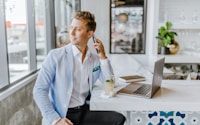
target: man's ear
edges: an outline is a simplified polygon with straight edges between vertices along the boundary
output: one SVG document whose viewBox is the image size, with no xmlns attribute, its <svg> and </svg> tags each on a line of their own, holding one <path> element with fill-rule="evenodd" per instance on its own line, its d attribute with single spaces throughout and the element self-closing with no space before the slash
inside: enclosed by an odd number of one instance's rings
<svg viewBox="0 0 200 125">
<path fill-rule="evenodd" d="M 92 30 L 88 32 L 88 37 L 91 38 L 94 34 L 94 30 L 93 32 Z"/>
</svg>

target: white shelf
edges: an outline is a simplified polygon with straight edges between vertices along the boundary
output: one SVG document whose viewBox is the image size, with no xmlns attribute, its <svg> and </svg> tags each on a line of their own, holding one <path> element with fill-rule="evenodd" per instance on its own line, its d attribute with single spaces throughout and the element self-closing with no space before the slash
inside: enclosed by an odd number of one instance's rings
<svg viewBox="0 0 200 125">
<path fill-rule="evenodd" d="M 200 57 L 197 57 L 188 55 L 158 55 L 158 57 L 163 57 L 164 56 L 165 58 L 165 63 L 200 63 Z"/>
<path fill-rule="evenodd" d="M 178 23 L 180 24 L 173 23 L 172 29 L 189 29 L 200 30 L 200 24 L 184 24 Z M 160 26 L 165 26 L 165 23 L 159 23 L 158 29 Z"/>
<path fill-rule="evenodd" d="M 150 27 L 149 29 L 154 29 L 152 30 L 153 37 L 148 37 L 151 38 L 149 46 L 151 51 L 148 51 L 151 53 L 150 64 L 152 60 L 154 62 L 156 58 L 165 57 L 166 57 L 165 63 L 193 63 L 200 64 L 200 57 L 199 50 L 192 50 L 188 52 L 187 48 L 191 47 L 189 42 L 194 42 L 196 48 L 200 48 L 200 41 L 199 43 L 200 35 L 200 21 L 199 21 L 195 23 L 192 22 L 192 15 L 195 10 L 200 11 L 199 7 L 197 6 L 199 5 L 200 1 L 199 0 L 195 0 L 198 4 L 193 5 L 195 6 L 186 6 L 192 1 L 188 0 L 187 0 L 183 2 L 180 0 L 155 0 L 154 3 L 154 8 L 149 8 L 153 10 L 153 17 L 149 19 L 151 19 L 153 23 Z M 180 49 L 182 49 L 175 55 L 161 55 L 157 54 L 158 52 L 158 45 L 156 41 L 155 36 L 157 36 L 158 32 L 158 30 L 161 26 L 165 26 L 166 21 L 163 20 L 170 20 L 168 21 L 172 22 L 172 29 L 177 32 L 178 36 L 176 38 L 180 45 Z M 180 22 L 179 15 L 180 15 L 182 10 L 184 10 L 185 22 Z M 168 14 L 167 15 L 166 19 L 165 18 L 164 14 Z"/>
<path fill-rule="evenodd" d="M 200 31 L 200 24 L 173 24 L 172 29 L 199 29 Z"/>
<path fill-rule="evenodd" d="M 175 55 L 161 55 L 157 54 L 158 57 L 165 57 L 165 63 L 195 63 L 200 64 L 200 54 L 194 50 L 196 52 L 191 51 L 191 52 L 184 49 L 188 44 L 187 42 L 186 44 L 186 40 L 190 39 L 190 38 L 195 41 L 198 41 L 200 37 L 199 38 L 200 28 L 200 23 L 199 19 L 198 21 L 194 23 L 192 22 L 193 16 L 195 11 L 199 12 L 200 10 L 197 4 L 194 4 L 194 6 L 185 8 L 187 6 L 192 2 L 189 0 L 187 0 L 183 2 L 180 0 L 168 0 L 164 1 L 162 0 L 158 0 L 160 4 L 156 4 L 158 9 L 158 18 L 156 26 L 158 26 L 157 29 L 161 28 L 159 27 L 161 26 L 165 26 L 165 23 L 167 22 L 162 22 L 160 21 L 169 20 L 171 23 L 172 21 L 172 30 L 177 30 L 177 33 L 180 33 L 177 39 L 181 41 L 183 40 L 184 41 L 179 43 L 182 50 L 182 51 Z M 184 18 L 184 22 L 180 22 L 182 15 Z M 195 3 L 196 1 L 199 5 L 200 1 L 199 0 L 195 0 Z M 196 43 L 198 47 L 200 45 L 199 43 Z M 187 35 L 182 35 L 185 33 L 187 33 Z M 154 46 L 157 43 L 153 43 Z M 153 53 L 156 54 L 157 52 Z M 167 15 L 167 17 L 164 16 Z M 155 32 L 157 32 L 156 29 Z"/>
</svg>

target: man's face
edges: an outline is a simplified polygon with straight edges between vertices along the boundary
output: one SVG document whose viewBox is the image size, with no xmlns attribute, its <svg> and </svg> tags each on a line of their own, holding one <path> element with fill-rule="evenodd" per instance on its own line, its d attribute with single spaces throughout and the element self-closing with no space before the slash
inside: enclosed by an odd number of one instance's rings
<svg viewBox="0 0 200 125">
<path fill-rule="evenodd" d="M 78 46 L 82 47 L 86 46 L 89 39 L 92 36 L 93 32 L 94 31 L 88 31 L 86 26 L 87 22 L 85 20 L 81 20 L 73 19 L 72 24 L 71 22 L 70 37 L 71 43 Z"/>
</svg>

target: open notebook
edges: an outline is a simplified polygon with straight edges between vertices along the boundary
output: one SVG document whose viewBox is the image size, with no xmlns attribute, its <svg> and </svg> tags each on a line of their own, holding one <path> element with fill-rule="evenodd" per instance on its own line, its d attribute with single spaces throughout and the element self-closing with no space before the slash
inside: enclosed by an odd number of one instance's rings
<svg viewBox="0 0 200 125">
<path fill-rule="evenodd" d="M 146 84 L 137 82 L 133 82 L 129 84 L 125 87 L 119 90 L 118 92 L 119 94 L 123 94 L 137 96 L 141 97 L 152 98 L 154 94 L 158 91 L 161 86 L 163 75 L 163 70 L 165 58 L 164 57 L 160 59 L 155 62 L 154 70 L 153 79 L 151 84 Z"/>
</svg>

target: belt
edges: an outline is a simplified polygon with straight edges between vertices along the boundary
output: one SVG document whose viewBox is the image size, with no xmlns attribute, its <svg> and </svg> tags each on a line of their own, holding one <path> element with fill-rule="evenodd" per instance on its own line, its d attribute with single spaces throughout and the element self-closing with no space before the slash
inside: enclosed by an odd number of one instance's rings
<svg viewBox="0 0 200 125">
<path fill-rule="evenodd" d="M 69 111 L 72 110 L 70 111 L 75 110 L 79 110 L 86 106 L 86 104 L 83 105 L 71 108 L 68 108 L 68 112 Z"/>
</svg>

